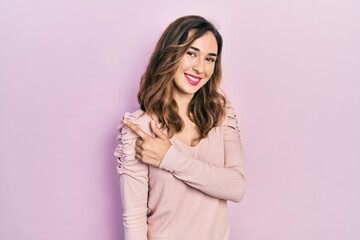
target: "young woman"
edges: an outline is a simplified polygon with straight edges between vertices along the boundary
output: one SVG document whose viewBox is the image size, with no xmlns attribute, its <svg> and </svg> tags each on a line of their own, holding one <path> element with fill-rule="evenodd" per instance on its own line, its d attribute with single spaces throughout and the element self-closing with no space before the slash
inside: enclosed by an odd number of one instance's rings
<svg viewBox="0 0 360 240">
<path fill-rule="evenodd" d="M 134 112 L 125 114 L 119 127 L 118 144 L 114 154 L 118 160 L 125 240 L 229 240 L 229 226 L 227 214 L 227 200 L 239 202 L 244 194 L 245 186 L 242 146 L 234 110 L 220 90 L 222 37 L 212 24 L 201 16 L 184 16 L 171 23 L 164 32 L 158 42 L 145 72 L 141 80 L 138 96 L 140 108 Z"/>
</svg>

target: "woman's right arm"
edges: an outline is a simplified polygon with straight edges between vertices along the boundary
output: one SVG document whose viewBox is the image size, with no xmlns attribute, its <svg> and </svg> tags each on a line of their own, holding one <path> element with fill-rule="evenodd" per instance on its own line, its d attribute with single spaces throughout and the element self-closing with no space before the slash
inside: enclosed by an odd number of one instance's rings
<svg viewBox="0 0 360 240">
<path fill-rule="evenodd" d="M 117 139 L 118 143 L 114 154 L 117 158 L 118 165 L 117 166 L 119 177 L 121 200 L 123 212 L 123 220 L 125 240 L 147 240 L 147 212 L 148 190 L 148 165 L 145 164 L 139 161 L 135 158 L 135 143 L 138 137 L 131 129 L 121 123 L 118 128 L 119 132 Z M 124 118 L 134 119 L 133 121 L 136 121 L 132 115 L 128 114 L 125 114 Z"/>
</svg>

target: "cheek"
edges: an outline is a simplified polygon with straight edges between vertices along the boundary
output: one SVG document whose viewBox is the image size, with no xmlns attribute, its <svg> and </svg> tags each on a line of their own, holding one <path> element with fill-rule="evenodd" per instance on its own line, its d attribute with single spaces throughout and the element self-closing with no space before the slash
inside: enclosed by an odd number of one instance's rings
<svg viewBox="0 0 360 240">
<path fill-rule="evenodd" d="M 184 58 L 181 59 L 179 63 L 179 68 L 182 70 L 186 70 L 190 68 L 192 64 L 191 61 L 184 57 Z"/>
<path fill-rule="evenodd" d="M 206 70 L 206 74 L 209 79 L 212 75 L 214 71 L 215 65 L 210 65 L 208 66 L 207 66 Z"/>
<path fill-rule="evenodd" d="M 207 81 L 202 81 L 201 87 L 203 87 L 210 79 L 210 77 L 205 80 Z"/>
</svg>

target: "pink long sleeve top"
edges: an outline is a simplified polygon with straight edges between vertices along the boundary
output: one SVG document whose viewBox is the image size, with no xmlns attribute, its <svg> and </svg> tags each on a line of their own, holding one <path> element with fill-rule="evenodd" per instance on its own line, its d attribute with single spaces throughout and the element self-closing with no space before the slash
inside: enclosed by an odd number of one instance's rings
<svg viewBox="0 0 360 240">
<path fill-rule="evenodd" d="M 245 189 L 245 183 L 243 161 L 243 153 L 236 116 L 233 108 L 228 105 L 226 117 L 220 126 L 212 129 L 207 137 L 203 139 L 195 146 L 189 146 L 173 136 L 170 140 L 172 144 L 162 160 L 159 168 L 146 165 L 135 158 L 135 142 L 138 136 L 126 126 L 121 123 L 119 127 L 118 144 L 114 154 L 117 158 L 123 216 L 125 240 L 229 240 L 229 225 L 227 213 L 227 200 L 238 202 L 242 199 Z M 150 129 L 151 118 L 140 110 L 131 113 L 127 113 L 123 116 L 138 125 L 148 134 L 153 135 Z"/>
</svg>

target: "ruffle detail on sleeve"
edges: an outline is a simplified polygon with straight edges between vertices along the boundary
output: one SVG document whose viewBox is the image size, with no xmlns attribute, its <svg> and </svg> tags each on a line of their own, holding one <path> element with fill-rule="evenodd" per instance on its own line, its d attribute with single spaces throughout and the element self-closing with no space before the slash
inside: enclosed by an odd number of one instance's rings
<svg viewBox="0 0 360 240">
<path fill-rule="evenodd" d="M 226 107 L 226 116 L 223 122 L 223 128 L 225 132 L 231 132 L 230 136 L 236 137 L 240 142 L 240 130 L 238 126 L 238 122 L 236 113 L 230 102 L 228 100 Z"/>
<path fill-rule="evenodd" d="M 138 135 L 135 133 L 122 122 L 121 122 L 118 127 L 117 146 L 114 153 L 114 156 L 117 157 L 117 170 L 119 175 L 124 173 L 131 174 L 131 172 L 135 172 L 140 167 L 144 167 L 143 164 L 138 161 L 135 156 L 135 145 L 137 138 L 138 140 Z M 125 113 L 121 120 L 127 119 L 137 125 L 138 118 L 135 114 L 131 113 Z"/>
</svg>

